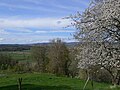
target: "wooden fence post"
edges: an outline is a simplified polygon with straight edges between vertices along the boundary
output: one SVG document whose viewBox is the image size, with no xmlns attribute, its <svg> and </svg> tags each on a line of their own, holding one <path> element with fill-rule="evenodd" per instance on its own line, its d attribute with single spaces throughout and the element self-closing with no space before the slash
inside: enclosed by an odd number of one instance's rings
<svg viewBox="0 0 120 90">
<path fill-rule="evenodd" d="M 22 78 L 19 78 L 18 81 L 18 90 L 22 90 Z"/>
</svg>

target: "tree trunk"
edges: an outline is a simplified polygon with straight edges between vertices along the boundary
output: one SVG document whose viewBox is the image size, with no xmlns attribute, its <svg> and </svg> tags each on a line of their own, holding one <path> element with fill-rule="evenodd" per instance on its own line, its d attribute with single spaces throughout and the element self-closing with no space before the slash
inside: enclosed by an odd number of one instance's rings
<svg viewBox="0 0 120 90">
<path fill-rule="evenodd" d="M 120 85 L 120 75 L 118 78 L 117 85 Z"/>
<path fill-rule="evenodd" d="M 94 90 L 94 86 L 93 79 L 93 72 L 91 75 L 91 85 L 93 90 Z"/>
<path fill-rule="evenodd" d="M 113 77 L 112 79 L 112 83 L 114 86 L 119 85 L 120 81 L 120 77 Z"/>
<path fill-rule="evenodd" d="M 85 90 L 86 87 L 88 83 L 90 78 L 89 77 L 88 75 L 88 79 L 87 79 L 85 84 L 83 88 L 83 90 Z"/>
<path fill-rule="evenodd" d="M 112 80 L 112 85 L 114 85 L 115 87 L 116 83 L 116 79 L 114 77 Z"/>
<path fill-rule="evenodd" d="M 18 81 L 18 90 L 22 90 L 22 78 L 19 78 Z"/>
<path fill-rule="evenodd" d="M 87 74 L 87 78 L 88 77 L 84 85 L 83 90 L 85 90 L 86 87 L 88 83 L 90 78 L 89 71 L 90 70 L 86 70 Z"/>
</svg>

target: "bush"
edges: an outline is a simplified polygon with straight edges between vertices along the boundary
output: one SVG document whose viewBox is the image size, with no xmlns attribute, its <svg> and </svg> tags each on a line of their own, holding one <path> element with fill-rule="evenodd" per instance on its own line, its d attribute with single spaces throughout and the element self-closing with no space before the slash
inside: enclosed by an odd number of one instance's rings
<svg viewBox="0 0 120 90">
<path fill-rule="evenodd" d="M 99 66 L 95 66 L 91 68 L 89 72 L 90 79 L 94 81 L 100 82 L 111 83 L 111 76 L 108 71 L 107 71 L 104 69 L 100 69 L 100 67 Z M 87 72 L 88 74 L 87 70 L 83 69 L 80 69 L 79 76 L 80 79 L 82 79 L 86 80 L 88 77 Z"/>
<path fill-rule="evenodd" d="M 17 64 L 17 61 L 13 60 L 11 56 L 8 54 L 4 53 L 0 53 L 0 68 L 1 70 L 5 70 L 9 68 L 9 69 L 13 67 Z"/>
</svg>

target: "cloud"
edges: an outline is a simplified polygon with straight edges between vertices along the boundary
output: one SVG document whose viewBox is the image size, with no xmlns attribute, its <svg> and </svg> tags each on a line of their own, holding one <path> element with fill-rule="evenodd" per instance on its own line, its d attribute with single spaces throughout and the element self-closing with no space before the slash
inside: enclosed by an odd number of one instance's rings
<svg viewBox="0 0 120 90">
<path fill-rule="evenodd" d="M 43 35 L 45 36 L 37 35 L 28 36 L 24 35 L 17 35 L 19 36 L 13 35 L 15 36 L 5 37 L 1 38 L 1 42 L 0 43 L 4 43 L 5 45 L 5 43 L 10 44 L 17 44 L 15 43 L 19 44 L 23 44 L 32 43 L 37 43 L 48 42 L 53 39 L 58 38 L 60 38 L 65 41 L 65 40 L 68 41 L 68 37 L 67 36 L 59 35 L 60 36 L 56 35 L 51 35 L 53 36 L 49 35 Z M 6 39 L 3 39 L 4 38 Z M 69 41 L 70 41 L 70 40 L 69 39 Z"/>
<path fill-rule="evenodd" d="M 57 4 L 58 5 L 55 4 L 51 4 L 50 6 L 46 6 L 50 8 L 46 8 L 45 5 L 45 4 L 36 5 L 35 7 L 35 5 L 31 6 L 26 4 L 22 5 L 23 4 L 12 4 L 0 2 L 0 6 L 5 7 L 9 8 L 8 9 L 13 11 L 15 9 L 20 9 L 27 10 L 31 11 L 29 10 L 40 12 L 40 11 L 43 12 L 56 13 L 65 13 L 69 11 L 78 10 L 82 11 L 85 9 L 81 8 L 80 8 L 76 6 L 65 6 Z M 39 4 L 38 2 L 34 2 L 34 3 Z M 55 8 L 52 8 L 53 7 Z"/>
<path fill-rule="evenodd" d="M 27 19 L 23 19 L 9 18 L 0 18 L 0 28 L 31 28 L 29 27 L 34 28 L 34 27 L 39 28 L 58 28 L 67 27 L 65 26 L 70 25 L 70 20 L 65 20 L 57 18 L 39 18 Z M 61 23 L 58 23 L 59 20 Z"/>
<path fill-rule="evenodd" d="M 42 0 L 22 0 L 20 1 L 24 1 L 28 3 L 39 4 L 43 3 L 40 1 Z"/>
<path fill-rule="evenodd" d="M 5 41 L 3 40 L 5 39 L 0 37 L 0 42 Z"/>
<path fill-rule="evenodd" d="M 27 43 L 36 43 L 45 42 L 49 42 L 49 40 L 51 40 L 55 38 L 61 38 L 65 40 L 66 40 L 70 41 L 67 38 L 70 36 L 68 35 L 69 34 L 65 35 L 61 33 L 72 33 L 75 31 L 71 29 L 69 30 L 64 30 L 64 26 L 65 27 L 70 24 L 70 21 L 68 20 L 66 20 L 58 18 L 36 18 L 24 19 L 18 18 L 14 17 L 16 18 L 0 18 L 0 36 L 4 37 L 0 39 L 0 43 L 2 44 L 3 43 L 15 44 L 16 43 L 20 44 Z M 55 33 L 60 33 L 59 35 Z M 63 29 L 61 29 L 62 27 L 63 28 Z M 53 34 L 54 33 L 56 34 Z"/>
<path fill-rule="evenodd" d="M 71 6 L 67 6 L 67 5 L 55 4 L 53 3 L 52 5 L 56 8 L 62 9 L 67 11 L 71 11 L 71 10 L 78 11 L 79 10 L 81 12 L 84 11 L 84 8 L 78 6 L 72 5 Z M 88 6 L 88 5 L 85 5 Z M 85 4 L 85 3 L 84 3 Z M 86 4 L 87 4 L 87 3 Z"/>
<path fill-rule="evenodd" d="M 4 29 L 0 29 L 0 35 L 8 35 L 10 33 L 4 30 Z"/>
<path fill-rule="evenodd" d="M 32 33 L 34 32 L 30 29 L 22 28 L 9 28 L 13 33 L 14 31 L 18 33 Z"/>
<path fill-rule="evenodd" d="M 76 12 L 77 11 L 84 11 L 84 8 L 88 5 L 88 1 L 90 0 L 70 0 L 72 1 L 66 0 L 9 0 L 7 1 L 1 0 L 0 3 L 1 10 L 5 10 L 3 11 L 1 11 L 0 20 L 0 43 L 22 43 L 47 42 L 52 39 L 57 38 L 61 38 L 66 41 L 71 41 L 74 39 L 68 39 L 68 37 L 73 37 L 69 34 L 76 32 L 71 27 L 66 29 L 69 29 L 67 30 L 63 30 L 66 28 L 62 28 L 71 24 L 71 21 L 62 19 L 61 18 L 69 15 Z M 56 18 L 58 17 L 62 17 L 60 18 Z M 37 18 L 38 17 L 40 18 Z"/>
<path fill-rule="evenodd" d="M 82 5 L 88 6 L 89 5 L 91 0 L 72 0 L 73 2 L 80 3 Z"/>
<path fill-rule="evenodd" d="M 43 5 L 44 7 L 45 3 L 49 2 L 50 6 L 55 7 L 55 8 L 64 9 L 64 10 L 80 10 L 80 11 L 83 11 L 83 8 L 80 8 L 79 6 L 76 6 L 76 5 L 73 6 L 73 5 L 69 6 L 68 5 L 64 5 L 60 3 L 60 1 L 57 0 L 53 0 L 51 2 L 48 0 L 45 1 L 45 0 L 22 0 L 28 3 L 32 3 L 37 5 Z M 75 3 L 76 4 L 77 3 L 83 4 L 83 5 L 88 6 L 88 2 L 87 1 L 82 1 L 82 0 L 72 0 L 74 4 Z M 69 0 L 68 0 L 69 3 Z M 75 2 L 77 2 L 75 3 Z"/>
<path fill-rule="evenodd" d="M 48 33 L 48 31 L 44 31 L 38 30 L 34 32 L 39 34 L 40 33 L 46 33 L 44 34 Z"/>
<path fill-rule="evenodd" d="M 76 31 L 74 30 L 51 30 L 47 31 L 43 30 L 45 31 L 38 30 L 34 32 L 39 34 L 40 33 L 45 33 L 43 34 L 50 33 L 74 33 Z"/>
<path fill-rule="evenodd" d="M 57 12 L 57 10 L 53 10 L 48 8 L 40 7 L 36 7 L 38 6 L 34 7 L 33 6 L 31 7 L 32 6 L 20 5 L 12 4 L 4 3 L 0 2 L 0 6 L 9 8 L 10 9 L 14 9 L 12 8 L 17 9 L 24 9 L 29 10 L 40 11 L 44 11 L 53 12 Z"/>
<path fill-rule="evenodd" d="M 2 7 L 6 7 L 10 10 L 14 11 L 14 9 L 20 10 L 19 9 L 30 11 L 44 12 L 55 13 L 63 14 L 67 12 L 69 13 L 67 14 L 71 14 L 73 11 L 77 11 L 75 12 L 80 11 L 80 12 L 84 11 L 84 7 L 81 7 L 78 5 L 75 4 L 78 3 L 82 4 L 86 6 L 88 6 L 88 2 L 87 2 L 80 0 L 79 1 L 77 0 L 74 1 L 72 0 L 73 2 L 73 4 L 72 5 L 68 5 L 70 4 L 68 0 L 68 4 L 63 4 L 59 3 L 62 1 L 52 0 L 53 1 L 47 0 L 21 0 L 21 2 L 19 3 L 11 2 L 13 3 L 0 2 L 0 6 Z M 45 4 L 48 3 L 50 4 Z"/>
</svg>

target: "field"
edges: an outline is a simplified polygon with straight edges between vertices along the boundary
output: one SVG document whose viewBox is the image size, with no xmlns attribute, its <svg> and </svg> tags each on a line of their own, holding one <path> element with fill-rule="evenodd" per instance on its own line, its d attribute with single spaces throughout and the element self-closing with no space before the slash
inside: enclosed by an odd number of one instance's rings
<svg viewBox="0 0 120 90">
<path fill-rule="evenodd" d="M 13 73 L 15 74 L 7 73 L 6 75 L 5 73 L 7 72 L 2 72 L 3 74 L 0 74 L 0 90 L 18 90 L 18 78 L 22 78 L 23 79 L 22 86 L 22 90 L 83 90 L 83 85 L 84 87 L 85 82 L 86 81 L 75 78 L 59 77 L 56 76 L 52 74 L 36 73 L 31 73 L 17 74 Z M 14 52 L 6 52 L 8 53 L 12 56 L 13 60 L 16 60 L 20 62 L 27 62 L 25 61 L 33 62 L 32 59 L 31 54 L 30 56 L 30 51 L 18 51 Z M 111 84 L 102 83 L 94 82 L 93 87 L 92 86 L 90 80 L 85 90 L 116 90 L 120 90 L 120 88 L 113 88 L 111 89 L 110 86 Z"/>
<path fill-rule="evenodd" d="M 30 50 L 26 50 L 28 51 L 12 51 L 2 52 L 5 53 L 9 54 L 12 58 L 12 59 L 17 61 L 22 62 L 30 61 L 31 63 L 32 59 L 32 58 L 30 54 Z"/>
<path fill-rule="evenodd" d="M 28 73 L 26 74 L 5 74 L 0 76 L 0 90 L 18 90 L 18 84 L 17 79 L 21 77 L 23 78 L 22 86 L 22 90 L 82 90 L 82 89 L 84 85 L 85 81 L 79 80 L 81 79 L 77 79 L 73 78 L 75 79 L 64 77 L 58 77 L 52 74 L 48 74 L 32 73 Z M 90 82 L 89 82 L 85 90 L 93 90 L 94 87 L 94 90 L 120 90 L 120 89 L 113 89 L 107 88 L 111 85 L 102 83 L 95 83 L 94 81 L 94 85 L 93 89 Z"/>
</svg>

